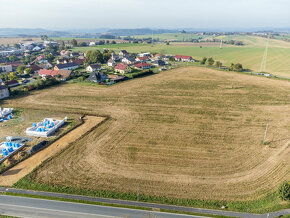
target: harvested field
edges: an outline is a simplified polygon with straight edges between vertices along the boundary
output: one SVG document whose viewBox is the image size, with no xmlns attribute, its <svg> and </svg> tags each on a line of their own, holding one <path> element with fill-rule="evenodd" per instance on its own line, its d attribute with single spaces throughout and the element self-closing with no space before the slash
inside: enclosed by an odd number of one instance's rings
<svg viewBox="0 0 290 218">
<path fill-rule="evenodd" d="M 10 169 L 0 176 L 0 186 L 11 186 L 15 183 L 20 179 L 29 173 L 35 168 L 39 165 L 45 160 L 50 157 L 64 149 L 71 143 L 75 141 L 93 128 L 106 118 L 101 117 L 87 116 L 84 120 L 84 124 L 78 127 L 67 134 L 55 142 L 45 149 L 41 151 Z"/>
<path fill-rule="evenodd" d="M 35 182 L 92 190 L 106 190 L 135 193 L 138 185 L 141 194 L 179 198 L 230 200 L 247 200 L 260 198 L 273 190 L 285 179 L 290 179 L 289 169 L 290 133 L 290 82 L 274 80 L 229 72 L 216 71 L 204 68 L 189 67 L 168 71 L 152 76 L 121 83 L 107 88 L 70 84 L 36 92 L 20 100 L 5 101 L 5 104 L 17 107 L 42 108 L 57 108 L 64 112 L 86 113 L 109 116 L 109 120 L 81 139 L 76 141 L 62 153 L 46 163 L 31 175 Z M 271 142 L 268 146 L 262 144 L 266 124 L 269 119 L 270 125 L 267 139 Z"/>
<path fill-rule="evenodd" d="M 30 38 L 32 37 L 24 38 L 15 38 L 13 37 L 9 38 L 11 37 L 7 38 L 1 38 L 0 36 L 0 45 L 2 44 L 6 46 L 6 45 L 10 45 L 12 46 L 16 43 L 22 43 L 36 41 L 41 41 L 41 39 L 40 38 Z M 30 40 L 31 39 L 31 41 L 27 41 L 25 40 Z"/>
</svg>

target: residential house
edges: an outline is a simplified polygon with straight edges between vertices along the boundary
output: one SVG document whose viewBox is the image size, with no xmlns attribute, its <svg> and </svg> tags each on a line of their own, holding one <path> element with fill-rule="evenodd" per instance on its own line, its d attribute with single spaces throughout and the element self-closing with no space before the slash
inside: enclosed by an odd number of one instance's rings
<svg viewBox="0 0 290 218">
<path fill-rule="evenodd" d="M 136 69 L 143 70 L 152 68 L 152 65 L 145 62 L 140 62 L 142 63 L 135 64 L 134 66 Z"/>
<path fill-rule="evenodd" d="M 86 68 L 87 73 L 88 72 L 91 72 L 96 71 L 101 69 L 101 65 L 99 64 L 92 64 L 90 65 Z"/>
<path fill-rule="evenodd" d="M 111 54 L 111 59 L 115 61 L 119 61 L 120 59 L 120 57 L 114 53 Z"/>
<path fill-rule="evenodd" d="M 127 65 L 122 63 L 118 63 L 120 64 L 117 64 L 115 68 L 115 72 L 117 72 L 123 74 L 131 72 L 131 68 Z"/>
<path fill-rule="evenodd" d="M 161 60 L 155 60 L 157 61 L 153 61 L 152 64 L 158 67 L 161 67 L 166 65 L 165 61 Z"/>
<path fill-rule="evenodd" d="M 14 87 L 19 85 L 19 82 L 16 80 L 11 80 L 4 83 L 4 84 L 9 87 L 9 88 Z"/>
<path fill-rule="evenodd" d="M 68 63 L 64 64 L 59 64 L 54 67 L 54 70 L 73 70 L 79 67 L 79 65 L 75 63 Z"/>
<path fill-rule="evenodd" d="M 108 75 L 108 79 L 109 78 L 111 82 L 116 82 L 114 83 L 118 82 L 123 81 L 129 78 L 125 76 L 115 75 Z"/>
<path fill-rule="evenodd" d="M 107 75 L 101 72 L 92 72 L 88 78 L 89 81 L 94 82 L 102 82 L 106 81 L 107 77 Z"/>
<path fill-rule="evenodd" d="M 129 56 L 124 56 L 126 57 L 122 58 L 122 63 L 129 64 L 127 65 L 134 64 L 136 62 L 135 59 Z"/>
<path fill-rule="evenodd" d="M 137 57 L 135 60 L 138 62 L 146 62 L 151 59 L 148 58 L 150 57 L 145 56 L 141 56 L 143 57 Z"/>
<path fill-rule="evenodd" d="M 116 63 L 113 59 L 109 59 L 107 63 L 107 66 L 112 67 L 113 67 L 117 64 Z"/>
<path fill-rule="evenodd" d="M 0 85 L 0 99 L 3 99 L 9 97 L 9 90 L 6 86 Z"/>
<path fill-rule="evenodd" d="M 80 54 L 81 53 L 75 52 L 71 52 L 70 55 L 70 57 L 78 57 Z"/>
<path fill-rule="evenodd" d="M 150 52 L 145 52 L 147 53 L 141 53 L 136 56 L 140 57 L 146 57 L 151 58 L 152 57 Z"/>
<path fill-rule="evenodd" d="M 65 64 L 69 62 L 69 59 L 67 58 L 63 58 L 59 59 L 55 62 L 58 64 Z"/>
<path fill-rule="evenodd" d="M 38 73 L 38 71 L 42 68 L 40 66 L 36 65 L 27 65 L 26 68 L 31 68 L 32 69 L 34 73 Z M 26 73 L 28 72 L 25 72 L 25 69 L 24 72 Z"/>
<path fill-rule="evenodd" d="M 96 44 L 96 42 L 91 42 L 90 41 L 89 46 L 95 46 Z"/>
<path fill-rule="evenodd" d="M 129 55 L 129 54 L 126 50 L 122 50 L 119 52 L 119 56 L 124 57 Z"/>
<path fill-rule="evenodd" d="M 12 65 L 0 65 L 0 72 L 12 72 L 13 70 Z"/>
<path fill-rule="evenodd" d="M 193 61 L 192 57 L 190 56 L 179 55 L 175 55 L 175 57 L 174 55 L 175 61 L 182 62 L 189 62 Z"/>
<path fill-rule="evenodd" d="M 72 71 L 70 70 L 49 70 L 41 69 L 38 73 L 38 75 L 42 77 L 42 78 L 51 77 L 55 77 L 59 75 L 60 75 L 63 80 L 64 80 L 68 79 L 71 75 Z"/>
<path fill-rule="evenodd" d="M 75 63 L 79 65 L 83 65 L 85 61 L 85 59 L 77 59 L 70 61 L 74 63 Z"/>
</svg>

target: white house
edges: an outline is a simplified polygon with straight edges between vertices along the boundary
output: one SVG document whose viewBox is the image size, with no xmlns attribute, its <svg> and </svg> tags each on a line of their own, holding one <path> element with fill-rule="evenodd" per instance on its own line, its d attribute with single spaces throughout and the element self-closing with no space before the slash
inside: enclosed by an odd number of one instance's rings
<svg viewBox="0 0 290 218">
<path fill-rule="evenodd" d="M 90 65 L 86 68 L 87 73 L 88 72 L 91 72 L 96 71 L 101 69 L 101 65 L 97 64 L 92 64 Z"/>
<path fill-rule="evenodd" d="M 3 99 L 9 97 L 9 91 L 7 87 L 5 86 L 0 85 L 0 99 Z"/>
<path fill-rule="evenodd" d="M 130 64 L 128 65 L 133 64 L 136 62 L 135 59 L 129 56 L 125 56 L 127 57 L 122 58 L 122 62 L 126 64 Z"/>
<path fill-rule="evenodd" d="M 116 63 L 113 59 L 109 59 L 107 63 L 107 66 L 112 67 L 113 67 L 117 64 Z"/>
</svg>

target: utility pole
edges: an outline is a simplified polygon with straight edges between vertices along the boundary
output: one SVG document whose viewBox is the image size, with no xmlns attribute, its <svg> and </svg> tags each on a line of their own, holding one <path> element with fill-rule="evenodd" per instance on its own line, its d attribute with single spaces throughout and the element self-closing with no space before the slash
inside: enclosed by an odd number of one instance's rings
<svg viewBox="0 0 290 218">
<path fill-rule="evenodd" d="M 265 143 L 266 142 L 267 134 L 269 123 L 269 121 L 267 121 L 267 123 L 265 131 L 263 143 Z"/>
<path fill-rule="evenodd" d="M 220 49 L 222 49 L 223 40 L 221 38 L 220 45 Z"/>
</svg>

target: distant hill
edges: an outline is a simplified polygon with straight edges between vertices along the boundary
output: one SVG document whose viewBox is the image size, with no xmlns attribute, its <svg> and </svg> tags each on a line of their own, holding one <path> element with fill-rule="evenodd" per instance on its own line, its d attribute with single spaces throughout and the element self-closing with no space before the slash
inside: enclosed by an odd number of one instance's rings
<svg viewBox="0 0 290 218">
<path fill-rule="evenodd" d="M 107 30 L 109 31 L 102 33 L 104 34 L 108 34 L 118 36 L 124 36 L 141 35 L 157 34 L 168 33 L 174 33 L 178 32 L 178 30 L 160 29 L 153 29 L 147 28 L 144 28 L 140 29 L 117 29 Z"/>
</svg>

